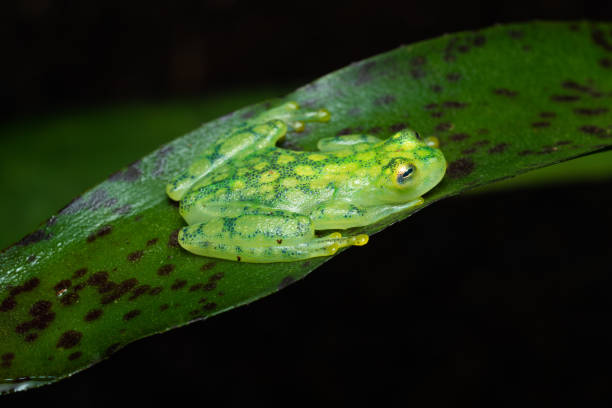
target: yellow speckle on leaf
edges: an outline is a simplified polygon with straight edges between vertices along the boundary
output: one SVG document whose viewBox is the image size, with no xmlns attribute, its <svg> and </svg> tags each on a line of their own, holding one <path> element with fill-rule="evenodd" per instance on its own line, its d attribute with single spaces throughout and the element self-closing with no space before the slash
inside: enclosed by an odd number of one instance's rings
<svg viewBox="0 0 612 408">
<path fill-rule="evenodd" d="M 279 165 L 283 165 L 293 161 L 295 159 L 291 155 L 283 154 L 278 157 L 277 162 Z"/>
<path fill-rule="evenodd" d="M 306 177 L 315 175 L 315 172 L 312 167 L 304 165 L 300 165 L 295 167 L 295 173 L 300 176 Z"/>
<path fill-rule="evenodd" d="M 327 156 L 321 154 L 315 153 L 308 156 L 308 159 L 312 161 L 318 161 L 323 160 L 327 158 Z"/>
<path fill-rule="evenodd" d="M 268 170 L 260 175 L 260 182 L 263 183 L 269 183 L 279 178 L 279 172 L 276 170 Z"/>
</svg>

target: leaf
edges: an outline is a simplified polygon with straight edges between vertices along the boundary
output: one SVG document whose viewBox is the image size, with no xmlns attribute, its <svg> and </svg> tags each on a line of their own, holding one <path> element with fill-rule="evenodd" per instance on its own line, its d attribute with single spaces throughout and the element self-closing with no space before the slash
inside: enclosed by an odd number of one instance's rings
<svg viewBox="0 0 612 408">
<path fill-rule="evenodd" d="M 72 202 L 35 231 L 0 254 L 0 373 L 1 391 L 20 390 L 56 381 L 100 361 L 134 340 L 219 313 L 268 295 L 305 276 L 326 261 L 322 258 L 284 264 L 248 264 L 197 257 L 178 247 L 175 234 L 183 222 L 163 191 L 167 180 L 190 163 L 199 151 L 241 121 L 271 106 L 265 102 L 220 118 L 167 145 L 122 170 Z M 305 133 L 288 135 L 284 147 L 314 151 L 317 139 L 338 134 L 365 132 L 385 137 L 406 126 L 439 138 L 449 165 L 445 180 L 426 197 L 426 205 L 461 192 L 530 170 L 609 148 L 612 143 L 612 114 L 609 109 L 612 96 L 612 24 L 536 23 L 492 27 L 478 32 L 459 33 L 405 47 L 348 66 L 288 95 L 284 100 L 297 100 L 304 107 L 326 107 L 333 114 L 331 123 L 310 125 Z M 408 211 L 359 230 L 372 234 L 412 214 Z"/>
</svg>

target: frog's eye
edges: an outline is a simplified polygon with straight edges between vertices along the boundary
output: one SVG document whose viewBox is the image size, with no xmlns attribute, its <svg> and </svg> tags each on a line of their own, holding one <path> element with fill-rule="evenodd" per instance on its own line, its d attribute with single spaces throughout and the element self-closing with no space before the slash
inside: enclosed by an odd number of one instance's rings
<svg viewBox="0 0 612 408">
<path fill-rule="evenodd" d="M 398 169 L 397 178 L 396 177 L 397 182 L 399 185 L 403 185 L 407 183 L 411 178 L 413 175 L 415 171 L 415 166 L 411 164 L 405 166 L 403 166 Z"/>
</svg>

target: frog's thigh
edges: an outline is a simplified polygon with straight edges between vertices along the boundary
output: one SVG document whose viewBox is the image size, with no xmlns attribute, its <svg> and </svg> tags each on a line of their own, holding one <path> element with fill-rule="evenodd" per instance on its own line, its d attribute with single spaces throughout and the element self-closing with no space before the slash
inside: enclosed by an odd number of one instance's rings
<svg viewBox="0 0 612 408">
<path fill-rule="evenodd" d="M 317 148 L 321 151 L 331 151 L 344 149 L 355 145 L 364 143 L 373 144 L 380 142 L 382 140 L 374 136 L 363 134 L 353 134 L 349 135 L 345 135 L 329 137 L 320 139 L 317 144 Z"/>
<path fill-rule="evenodd" d="M 337 233 L 320 238 L 315 236 L 313 224 L 308 217 L 282 210 L 271 210 L 245 207 L 245 213 L 234 217 L 208 217 L 203 222 L 185 227 L 179 233 L 179 242 L 182 247 L 195 254 L 211 257 L 257 263 L 290 261 L 334 254 L 339 248 L 351 245 L 363 245 L 367 240 L 366 236 L 344 237 Z"/>
</svg>

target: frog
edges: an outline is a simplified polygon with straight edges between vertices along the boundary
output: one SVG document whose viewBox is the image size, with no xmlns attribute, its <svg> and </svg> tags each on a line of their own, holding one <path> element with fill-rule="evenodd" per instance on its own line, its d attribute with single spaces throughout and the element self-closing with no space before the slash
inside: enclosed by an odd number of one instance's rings
<svg viewBox="0 0 612 408">
<path fill-rule="evenodd" d="M 345 232 L 376 223 L 384 218 L 422 206 L 424 202 L 423 195 L 437 185 L 445 175 L 446 162 L 435 138 L 422 138 L 414 130 L 406 128 L 384 139 L 368 134 L 350 134 L 320 138 L 315 151 L 291 150 L 278 146 L 289 131 L 303 132 L 307 123 L 320 122 L 319 127 L 330 121 L 331 115 L 327 109 L 302 110 L 297 102 L 287 102 L 265 111 L 230 130 L 207 148 L 183 171 L 167 183 L 166 192 L 171 199 L 179 202 L 179 213 L 188 225 L 179 229 L 178 242 L 182 248 L 196 255 L 249 263 L 289 262 L 333 255 L 344 247 L 365 245 L 370 237 L 366 234 Z"/>
</svg>

